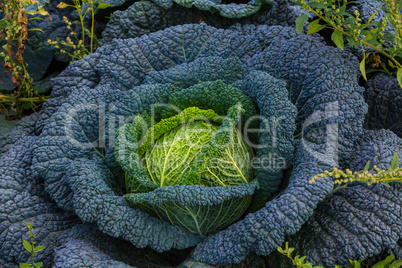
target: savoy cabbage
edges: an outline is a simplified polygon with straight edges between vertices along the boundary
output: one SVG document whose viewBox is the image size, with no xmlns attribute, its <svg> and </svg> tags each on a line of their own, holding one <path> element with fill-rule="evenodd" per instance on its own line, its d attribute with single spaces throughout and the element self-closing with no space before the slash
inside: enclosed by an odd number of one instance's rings
<svg viewBox="0 0 402 268">
<path fill-rule="evenodd" d="M 119 193 L 119 182 L 122 172 L 121 167 L 115 162 L 114 146 L 101 146 L 113 142 L 117 119 L 126 120 L 150 110 L 153 103 L 168 103 L 170 98 L 180 106 L 180 99 L 175 99 L 176 95 L 171 93 L 203 81 L 214 81 L 218 79 L 228 84 L 238 81 L 240 87 L 254 77 L 258 73 L 251 73 L 247 76 L 247 67 L 242 65 L 242 58 L 246 59 L 263 48 L 257 40 L 250 45 L 244 42 L 251 36 L 243 36 L 236 31 L 220 30 L 204 25 L 188 25 L 170 29 L 149 36 L 158 43 L 149 42 L 148 36 L 141 37 L 155 51 L 156 46 L 162 46 L 157 50 L 170 53 L 171 57 L 167 59 L 165 54 L 161 63 L 160 54 L 132 54 L 131 60 L 124 51 L 125 46 L 140 52 L 144 45 L 135 46 L 136 39 L 117 42 L 100 49 L 85 60 L 89 62 L 100 61 L 95 68 L 101 68 L 101 77 L 91 76 L 90 79 L 99 83 L 93 89 L 73 90 L 56 113 L 47 120 L 47 106 L 38 122 L 45 125 L 34 150 L 34 169 L 36 174 L 44 178 L 46 190 L 59 206 L 65 209 L 73 209 L 84 222 L 96 222 L 101 230 L 113 236 L 121 236 L 139 247 L 150 246 L 158 251 L 193 246 L 199 242 L 200 238 L 164 221 L 159 221 L 143 212 L 131 209 Z M 269 145 L 273 141 L 264 135 L 259 138 L 268 145 L 256 155 L 262 157 L 271 153 L 282 154 L 286 158 L 291 157 L 293 135 L 287 132 L 293 133 L 294 129 L 295 108 L 287 98 L 271 104 L 283 108 L 279 110 L 274 109 L 260 111 L 270 117 L 276 113 L 283 116 L 289 125 L 283 131 L 281 126 L 276 126 L 280 148 Z M 74 68 L 84 62 L 77 62 L 60 75 L 55 84 L 54 93 L 58 93 L 56 84 L 60 83 L 60 91 L 68 92 L 64 82 L 77 87 L 72 81 L 79 80 L 86 84 L 82 77 L 87 71 Z M 281 170 L 257 171 L 256 178 L 261 177 L 262 192 L 274 192 L 279 185 Z M 266 74 L 263 78 L 267 85 L 266 91 L 274 90 L 286 96 L 285 84 Z M 177 34 L 191 38 L 204 39 L 202 47 L 196 42 L 190 43 L 183 55 L 183 45 L 187 46 L 187 40 L 180 41 L 176 39 Z M 137 236 L 143 225 L 154 226 L 148 229 L 149 235 Z M 104 119 L 94 110 L 104 106 L 105 110 Z M 55 154 L 48 154 L 49 148 L 55 148 L 62 145 Z M 193 34 L 193 30 L 204 32 L 203 38 Z M 219 196 L 218 192 L 214 195 L 205 194 L 213 203 L 214 196 Z M 130 65 L 117 64 L 120 59 Z M 105 211 L 105 215 L 98 213 L 100 207 Z M 110 196 L 107 202 L 100 196 Z M 107 211 L 113 212 L 113 217 L 107 216 Z M 141 65 L 129 64 L 140 60 Z M 139 75 L 137 80 L 132 78 L 134 73 Z M 124 55 L 107 55 L 116 52 Z M 195 91 L 195 97 L 203 95 Z M 165 231 L 154 232 L 155 228 Z M 169 50 L 162 49 L 169 44 Z M 94 186 L 87 188 L 88 182 Z M 89 72 L 95 71 L 91 66 Z M 263 30 L 270 31 L 266 26 Z M 137 101 L 143 99 L 143 104 Z M 168 190 L 175 191 L 176 187 Z M 189 101 L 183 102 L 187 106 Z"/>
<path fill-rule="evenodd" d="M 126 189 L 129 194 L 125 195 L 126 199 L 133 208 L 139 208 L 155 216 L 180 226 L 194 233 L 204 236 L 228 226 L 239 218 L 248 207 L 257 184 L 255 182 L 249 183 L 252 178 L 251 162 L 253 154 L 252 150 L 240 132 L 236 131 L 236 126 L 245 110 L 238 104 L 229 108 L 227 116 L 223 119 L 211 109 L 203 110 L 196 107 L 190 107 L 185 109 L 179 114 L 162 120 L 147 130 L 145 135 L 140 141 L 141 125 L 141 119 L 136 118 L 135 123 L 126 125 L 120 129 L 116 138 L 116 159 L 122 166 L 125 171 Z M 190 103 L 189 95 L 198 96 L 190 89 L 179 95 L 181 100 Z M 222 97 L 221 108 L 227 103 Z M 137 160 L 143 158 L 143 165 Z M 203 88 L 203 82 L 198 89 Z M 197 89 L 195 93 L 202 93 Z M 224 93 L 236 93 L 230 91 Z"/>
<path fill-rule="evenodd" d="M 55 248 L 53 259 L 57 267 L 95 261 L 105 266 L 136 265 L 109 248 L 100 246 L 104 237 L 96 230 L 86 236 L 85 227 L 77 225 L 77 217 L 83 222 L 120 241 L 124 239 L 139 248 L 149 247 L 159 252 L 196 246 L 191 256 L 194 260 L 215 264 L 234 264 L 243 260 L 252 252 L 266 257 L 287 239 L 306 245 L 305 241 L 311 241 L 304 252 L 312 260 L 330 265 L 334 263 L 346 263 L 348 258 L 358 259 L 378 254 L 381 250 L 397 250 L 401 232 L 397 230 L 400 216 L 391 212 L 400 210 L 401 187 L 395 186 L 390 188 L 355 185 L 335 195 L 327 196 L 334 187 L 331 178 L 323 178 L 309 185 L 311 177 L 335 166 L 357 169 L 366 160 L 385 163 L 392 151 L 400 151 L 400 138 L 387 132 L 378 134 L 383 140 L 362 129 L 367 107 L 363 99 L 364 88 L 358 85 L 358 61 L 350 54 L 324 44 L 320 37 L 299 35 L 292 28 L 246 25 L 234 25 L 227 29 L 218 29 L 202 23 L 176 26 L 140 37 L 109 41 L 94 53 L 72 64 L 53 81 L 52 97 L 44 105 L 36 124 L 37 137 L 28 137 L 29 144 L 22 149 L 16 145 L 15 150 L 22 150 L 27 164 L 17 164 L 17 169 L 32 170 L 32 176 L 39 180 L 35 185 L 47 199 L 46 206 L 57 206 L 54 213 L 65 213 L 59 221 L 70 220 L 64 227 L 57 245 L 46 244 L 49 253 Z M 146 114 L 150 114 L 156 104 L 173 103 L 181 109 L 196 106 L 223 114 L 236 103 L 230 103 L 218 110 L 224 95 L 215 97 L 216 83 L 225 88 L 234 88 L 252 100 L 255 110 L 263 120 L 259 121 L 258 145 L 266 145 L 255 148 L 256 159 L 276 159 L 280 165 L 254 167 L 253 171 L 260 188 L 255 190 L 252 206 L 242 219 L 223 230 L 215 232 L 205 238 L 175 224 L 156 218 L 141 210 L 132 208 L 124 197 L 126 191 L 124 166 L 116 160 L 115 150 L 120 141 L 114 135 L 119 128 Z M 253 194 L 248 183 L 236 187 L 245 186 L 231 192 L 228 187 L 198 187 L 168 186 L 148 191 L 142 196 L 158 205 L 168 200 L 190 204 L 198 202 L 193 196 L 198 195 L 205 196 L 204 205 L 210 205 L 226 194 Z M 17 185 L 19 176 L 4 177 L 1 202 L 3 206 L 12 200 L 20 207 L 28 202 L 10 197 L 11 183 Z M 359 220 L 380 216 L 383 221 L 381 233 L 371 226 L 358 225 Z M 319 234 L 325 233 L 327 227 L 336 226 L 338 221 L 346 228 L 333 230 L 332 237 L 339 238 L 322 242 Z M 10 252 L 0 258 L 7 262 L 26 261 L 16 258 L 11 245 L 6 243 L 3 247 Z M 387 207 L 383 215 L 376 204 L 379 198 L 392 199 L 391 204 L 377 203 Z M 5 217 L 0 218 L 2 229 L 12 230 Z M 357 232 L 362 229 L 367 235 L 356 238 L 350 235 L 351 230 Z M 285 169 L 291 171 L 288 185 L 283 179 Z M 371 192 L 363 202 L 359 198 L 359 192 Z M 201 84 L 211 95 L 194 90 Z M 187 99 L 180 92 L 196 92 Z M 6 160 L 15 158 L 15 152 L 10 150 Z M 80 246 L 85 248 L 91 258 L 79 251 Z M 140 180 L 140 173 L 136 178 L 147 187 L 155 187 Z M 343 253 L 333 254 L 333 245 Z M 364 211 L 356 214 L 360 205 L 364 205 Z M 391 239 L 383 239 L 383 235 L 391 233 Z M 310 234 L 307 240 L 299 231 Z M 282 183 L 284 190 L 275 195 Z M 354 219 L 353 224 L 348 226 L 344 223 Z M 321 217 L 323 211 L 329 213 L 328 217 Z M 13 239 L 18 240 L 22 235 L 13 235 Z M 356 201 L 348 207 L 343 204 Z"/>
<path fill-rule="evenodd" d="M 240 18 L 236 18 L 226 17 L 213 12 L 207 12 L 200 10 L 195 7 L 187 8 L 174 3 L 168 10 L 150 1 L 138 1 L 125 10 L 118 10 L 113 13 L 105 29 L 102 33 L 102 38 L 101 43 L 106 44 L 113 40 L 118 38 L 122 39 L 133 38 L 170 27 L 183 24 L 204 22 L 217 28 L 228 28 L 233 25 L 238 24 L 256 24 L 289 26 L 293 26 L 297 17 L 303 13 L 300 7 L 293 4 L 288 0 L 276 0 L 271 9 L 264 9 L 260 10 L 254 14 Z"/>
<path fill-rule="evenodd" d="M 283 169 L 294 166 L 289 186 L 280 197 L 268 203 L 260 210 L 226 229 L 211 236 L 198 245 L 192 258 L 212 263 L 234 263 L 243 259 L 251 252 L 267 255 L 283 242 L 286 234 L 294 234 L 312 214 L 315 207 L 331 191 L 333 183 L 329 179 L 312 185 L 308 184 L 308 178 L 335 165 L 338 157 L 341 163 L 349 161 L 354 153 L 353 145 L 362 133 L 362 127 L 366 106 L 363 100 L 363 88 L 358 86 L 355 60 L 352 56 L 321 44 L 318 37 L 298 36 L 294 30 L 286 28 L 261 26 L 234 27 L 225 31 L 201 24 L 178 26 L 138 38 L 113 41 L 88 57 L 73 64 L 55 80 L 53 97 L 42 112 L 38 125 L 43 130 L 34 150 L 34 169 L 36 174 L 44 178 L 47 192 L 63 209 L 74 209 L 83 222 L 96 222 L 100 230 L 110 235 L 122 237 L 139 247 L 150 246 L 159 251 L 175 248 L 184 248 L 198 244 L 202 239 L 174 225 L 149 217 L 146 213 L 130 208 L 119 192 L 122 170 L 114 158 L 114 146 L 110 145 L 117 127 L 117 118 L 123 121 L 149 111 L 153 103 L 168 103 L 172 92 L 176 92 L 203 82 L 220 80 L 239 89 L 253 100 L 260 114 L 269 119 L 261 122 L 261 127 L 272 124 L 271 119 L 280 118 L 280 124 L 275 124 L 270 133 L 261 133 L 258 141 L 269 145 L 257 150 L 257 157 L 262 158 L 273 154 L 284 159 L 285 165 L 280 168 L 256 168 L 254 172 L 261 188 L 254 198 L 265 203 L 269 195 L 277 190 L 281 181 Z M 328 132 L 327 124 L 338 124 L 339 155 L 334 151 L 325 153 Z M 309 122 L 311 115 L 320 111 L 330 113 L 326 118 Z M 298 139 L 295 160 L 293 156 L 293 138 L 301 135 L 303 139 Z M 343 112 L 337 114 L 331 111 L 337 107 Z M 273 145 L 271 137 L 274 131 L 277 136 Z M 103 106 L 104 116 L 96 111 Z M 256 233 L 272 233 L 273 237 L 262 235 Z M 164 195 L 154 195 L 155 202 Z M 144 225 L 150 226 L 145 231 Z M 287 84 L 276 78 L 285 80 Z"/>
</svg>

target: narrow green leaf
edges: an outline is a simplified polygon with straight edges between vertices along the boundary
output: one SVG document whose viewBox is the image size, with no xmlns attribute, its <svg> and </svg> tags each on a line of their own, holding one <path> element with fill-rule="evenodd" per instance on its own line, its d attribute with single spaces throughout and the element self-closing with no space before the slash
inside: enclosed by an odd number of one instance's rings
<svg viewBox="0 0 402 268">
<path fill-rule="evenodd" d="M 25 263 L 22 264 L 18 267 L 23 268 L 31 268 L 31 264 Z"/>
<path fill-rule="evenodd" d="M 38 31 L 44 33 L 44 31 L 38 28 L 34 28 L 32 29 L 28 29 L 28 31 Z"/>
<path fill-rule="evenodd" d="M 347 39 L 348 45 L 349 45 L 355 48 L 357 48 L 359 45 L 360 44 L 353 39 L 353 38 L 346 36 L 346 41 Z"/>
<path fill-rule="evenodd" d="M 37 246 L 39 247 L 35 247 L 34 251 L 35 253 L 41 251 L 45 249 L 47 247 L 41 246 Z"/>
<path fill-rule="evenodd" d="M 33 17 L 35 18 L 29 18 L 28 21 L 33 20 L 39 20 L 44 21 L 45 19 L 37 17 Z"/>
<path fill-rule="evenodd" d="M 368 161 L 365 166 L 364 171 L 368 171 L 369 170 L 370 162 L 371 161 Z"/>
<path fill-rule="evenodd" d="M 398 168 L 398 155 L 399 154 L 395 153 L 392 160 L 391 165 L 391 169 L 393 170 Z"/>
<path fill-rule="evenodd" d="M 377 174 L 385 175 L 390 173 L 394 171 L 392 170 L 384 170 L 380 172 Z"/>
<path fill-rule="evenodd" d="M 356 19 L 355 17 L 351 16 L 352 17 L 348 17 L 344 22 L 343 25 L 349 25 L 347 24 L 353 25 L 355 23 Z"/>
<path fill-rule="evenodd" d="M 304 23 L 308 21 L 308 18 L 307 13 L 302 15 L 297 18 L 295 24 L 296 22 L 296 29 L 299 34 L 300 34 L 303 28 L 304 24 Z"/>
<path fill-rule="evenodd" d="M 32 247 L 30 243 L 28 241 L 24 240 L 23 239 L 23 244 L 25 249 L 29 252 L 32 252 Z"/>
<path fill-rule="evenodd" d="M 105 3 L 100 3 L 97 8 L 98 9 L 105 9 L 110 7 L 112 5 Z"/>
<path fill-rule="evenodd" d="M 375 26 L 379 23 L 366 23 L 368 24 L 364 24 L 359 28 L 364 29 L 365 29 L 371 26 Z"/>
<path fill-rule="evenodd" d="M 397 71 L 397 79 L 400 86 L 402 87 L 402 68 L 398 68 Z"/>
<path fill-rule="evenodd" d="M 391 187 L 388 182 L 381 182 L 381 184 L 389 188 Z"/>
<path fill-rule="evenodd" d="M 49 16 L 50 14 L 42 7 L 38 9 L 38 13 L 43 16 Z"/>
<path fill-rule="evenodd" d="M 57 6 L 57 8 L 61 8 L 62 9 L 68 7 L 75 7 L 72 5 L 70 5 L 63 2 L 60 2 Z"/>
<path fill-rule="evenodd" d="M 335 43 L 337 47 L 343 50 L 344 48 L 344 42 L 342 33 L 336 30 L 335 29 L 331 36 L 331 40 Z"/>
<path fill-rule="evenodd" d="M 395 261 L 391 264 L 389 268 L 398 268 L 402 267 L 402 260 L 397 260 Z"/>
<path fill-rule="evenodd" d="M 31 15 L 41 14 L 40 13 L 38 10 L 30 10 L 25 12 L 28 14 Z"/>
<path fill-rule="evenodd" d="M 367 79 L 365 69 L 365 56 L 360 63 L 360 70 L 364 79 L 367 81 Z"/>
<path fill-rule="evenodd" d="M 374 17 L 382 7 L 385 3 L 385 2 L 372 14 L 367 22 L 370 23 L 373 19 Z"/>
<path fill-rule="evenodd" d="M 377 263 L 372 267 L 374 268 L 383 268 L 388 266 L 394 259 L 394 255 L 391 255 L 389 256 L 384 260 Z"/>
<path fill-rule="evenodd" d="M 292 254 L 294 250 L 295 249 L 291 247 L 291 248 L 288 249 L 288 252 Z"/>
<path fill-rule="evenodd" d="M 39 263 L 35 263 L 35 267 L 36 266 L 35 268 L 40 268 L 43 267 L 43 262 L 37 262 Z"/>
<path fill-rule="evenodd" d="M 396 67 L 391 60 L 388 60 L 388 64 L 393 68 L 397 68 Z"/>
</svg>

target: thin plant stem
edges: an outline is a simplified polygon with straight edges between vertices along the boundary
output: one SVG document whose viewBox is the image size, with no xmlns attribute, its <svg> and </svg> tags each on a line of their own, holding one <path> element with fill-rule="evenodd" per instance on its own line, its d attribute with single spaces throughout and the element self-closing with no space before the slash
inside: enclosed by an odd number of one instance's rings
<svg viewBox="0 0 402 268">
<path fill-rule="evenodd" d="M 94 19 L 94 15 L 93 2 L 91 2 L 91 6 L 92 20 L 91 35 L 90 53 L 93 53 L 93 44 L 94 28 L 94 24 L 95 20 Z"/>
</svg>

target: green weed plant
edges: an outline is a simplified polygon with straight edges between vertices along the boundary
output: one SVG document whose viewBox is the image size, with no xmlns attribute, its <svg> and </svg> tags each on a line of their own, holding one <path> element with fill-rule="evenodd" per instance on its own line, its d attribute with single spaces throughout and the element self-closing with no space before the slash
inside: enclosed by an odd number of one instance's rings
<svg viewBox="0 0 402 268">
<path fill-rule="evenodd" d="M 55 40 L 48 40 L 48 43 L 52 44 L 55 48 L 60 50 L 60 53 L 65 54 L 71 57 L 72 61 L 79 60 L 95 51 L 98 45 L 99 41 L 94 32 L 95 24 L 95 14 L 97 10 L 101 9 L 105 9 L 111 6 L 109 4 L 103 3 L 99 0 L 73 0 L 73 5 L 68 4 L 63 2 L 60 2 L 57 7 L 62 9 L 64 8 L 71 7 L 75 8 L 78 14 L 79 18 L 79 22 L 73 22 L 69 21 L 67 17 L 64 16 L 63 18 L 67 26 L 66 26 L 74 40 L 71 39 L 71 37 L 67 37 L 65 41 Z M 81 27 L 81 34 L 75 32 L 72 27 L 73 23 L 79 23 Z M 91 16 L 91 22 L 90 29 L 85 27 L 85 20 L 87 16 Z M 90 40 L 88 45 L 86 43 L 86 36 Z M 66 50 L 67 47 L 72 48 L 72 53 L 71 50 Z"/>
<path fill-rule="evenodd" d="M 278 251 L 283 255 L 290 259 L 292 261 L 293 265 L 297 267 L 298 268 L 326 268 L 322 266 L 313 266 L 313 264 L 307 261 L 305 256 L 301 257 L 297 254 L 294 258 L 292 255 L 294 248 L 289 247 L 288 242 L 285 243 L 285 248 L 278 247 Z M 394 261 L 395 257 L 394 255 L 389 255 L 386 259 L 379 262 L 375 264 L 372 268 L 398 268 L 402 267 L 402 260 L 395 260 Z M 362 260 L 357 261 L 353 260 L 349 260 L 350 264 L 347 268 L 361 268 L 361 264 Z M 343 268 L 346 266 L 340 265 L 335 265 L 335 268 Z"/>
<path fill-rule="evenodd" d="M 351 4 L 359 4 L 358 2 L 345 0 L 293 0 L 298 4 L 307 12 L 296 19 L 296 29 L 300 34 L 306 22 L 308 22 L 310 13 L 315 15 L 316 19 L 308 23 L 308 34 L 312 34 L 320 31 L 324 29 L 332 29 L 332 33 L 331 38 L 337 47 L 343 50 L 346 42 L 349 46 L 356 48 L 360 46 L 363 53 L 363 58 L 360 64 L 360 70 L 365 80 L 367 80 L 366 71 L 366 63 L 374 61 L 374 66 L 379 66 L 379 54 L 388 59 L 388 65 L 394 71 L 389 71 L 386 64 L 381 64 L 382 69 L 375 70 L 385 72 L 388 74 L 394 74 L 402 88 L 402 16 L 401 12 L 402 6 L 402 1 L 394 0 L 382 0 L 383 4 L 371 16 L 367 22 L 363 22 L 357 9 L 353 12 L 348 10 L 347 6 Z M 386 17 L 374 23 L 373 19 L 380 9 L 384 10 Z M 370 54 L 365 52 L 367 47 L 372 48 L 377 54 L 374 59 L 369 59 Z M 393 31 L 389 31 L 390 27 Z"/>
<path fill-rule="evenodd" d="M 357 182 L 364 183 L 368 185 L 375 183 L 380 183 L 384 185 L 389 187 L 389 183 L 396 182 L 402 183 L 402 167 L 398 167 L 398 155 L 399 154 L 395 153 L 391 162 L 391 166 L 386 170 L 381 170 L 375 165 L 373 166 L 374 172 L 369 172 L 370 160 L 366 164 L 364 170 L 355 172 L 353 172 L 347 168 L 346 171 L 343 171 L 334 167 L 332 171 L 326 171 L 313 177 L 309 182 L 311 185 L 316 180 L 320 178 L 328 177 L 333 177 L 335 185 L 337 185 L 332 192 L 333 193 L 341 189 L 347 187 L 348 182 Z"/>
<path fill-rule="evenodd" d="M 35 246 L 34 238 L 37 236 L 33 233 L 33 229 L 32 224 L 27 222 L 26 224 L 29 231 L 30 242 L 27 242 L 29 241 L 23 239 L 23 245 L 26 250 L 31 254 L 32 263 L 24 263 L 20 265 L 20 268 L 40 268 L 44 265 L 43 264 L 42 262 L 36 262 L 35 264 L 35 253 L 37 253 L 45 249 L 47 247 L 41 246 Z"/>
<path fill-rule="evenodd" d="M 46 100 L 37 93 L 32 84 L 33 80 L 30 76 L 27 70 L 27 63 L 24 61 L 23 54 L 25 50 L 25 43 L 28 38 L 28 31 L 42 31 L 39 29 L 27 29 L 28 19 L 27 15 L 38 15 L 47 16 L 51 19 L 49 13 L 41 6 L 37 0 L 0 0 L 0 10 L 5 14 L 4 18 L 0 20 L 0 38 L 6 42 L 0 50 L 0 56 L 3 60 L 2 63 L 6 73 L 12 73 L 12 82 L 16 85 L 17 89 L 11 93 L 0 94 L 0 104 L 4 109 L 6 105 L 13 107 L 17 106 L 22 103 L 30 103 L 30 107 L 35 107 L 35 103 L 40 103 Z M 27 10 L 28 6 L 35 6 L 36 9 Z M 42 19 L 37 17 L 33 17 L 30 19 Z"/>
</svg>

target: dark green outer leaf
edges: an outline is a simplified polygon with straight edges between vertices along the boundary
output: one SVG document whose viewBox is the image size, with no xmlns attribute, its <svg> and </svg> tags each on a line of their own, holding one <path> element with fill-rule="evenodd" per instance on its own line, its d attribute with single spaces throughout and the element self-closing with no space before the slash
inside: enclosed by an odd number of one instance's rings
<svg viewBox="0 0 402 268">
<path fill-rule="evenodd" d="M 402 68 L 398 68 L 397 71 L 397 79 L 400 86 L 402 87 Z"/>
<path fill-rule="evenodd" d="M 212 13 L 218 12 L 221 16 L 229 18 L 240 18 L 252 15 L 262 8 L 262 6 L 271 6 L 275 3 L 270 0 L 252 0 L 245 4 L 221 4 L 214 1 L 206 0 L 195 0 L 191 1 L 177 0 L 153 0 L 153 2 L 162 7 L 166 9 L 172 7 L 173 3 L 176 3 L 185 7 L 189 8 L 193 6 L 200 10 L 205 11 L 209 11 Z"/>
<path fill-rule="evenodd" d="M 366 121 L 365 123 L 368 129 L 390 129 L 399 136 L 402 137 L 402 107 L 400 104 L 402 101 L 402 91 L 396 78 L 388 76 L 384 74 L 377 74 L 367 82 L 364 95 L 369 106 L 369 110 L 366 116 Z"/>
<path fill-rule="evenodd" d="M 398 160 L 398 153 L 396 152 L 393 157 L 391 164 L 391 169 L 393 170 L 397 168 L 398 168 L 399 161 Z"/>
<path fill-rule="evenodd" d="M 248 195 L 252 195 L 258 187 L 258 180 L 254 180 L 247 184 L 242 184 L 235 186 L 208 187 L 200 185 L 183 185 L 167 186 L 159 188 L 152 192 L 140 194 L 128 194 L 125 196 L 130 202 L 137 203 L 147 202 L 149 204 L 155 206 L 172 203 L 177 204 L 184 207 L 187 206 L 193 207 L 198 206 L 208 206 L 221 204 L 223 202 L 235 198 L 241 198 Z M 202 192 L 202 196 L 198 195 Z"/>
<path fill-rule="evenodd" d="M 395 257 L 394 255 L 391 255 L 389 256 L 384 260 L 374 265 L 373 268 L 383 268 L 387 267 L 391 264 Z"/>
</svg>

